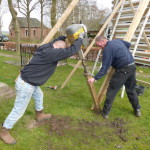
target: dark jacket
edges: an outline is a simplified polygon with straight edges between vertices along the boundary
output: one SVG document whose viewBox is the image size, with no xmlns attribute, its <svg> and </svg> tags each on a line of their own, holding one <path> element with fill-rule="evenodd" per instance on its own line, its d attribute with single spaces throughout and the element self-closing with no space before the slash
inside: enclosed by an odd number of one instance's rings
<svg viewBox="0 0 150 150">
<path fill-rule="evenodd" d="M 108 41 L 104 49 L 103 54 L 102 63 L 102 67 L 98 73 L 94 78 L 97 80 L 99 79 L 106 74 L 110 66 L 111 66 L 115 69 L 118 69 L 135 61 L 134 60 L 134 59 L 132 55 L 129 50 L 129 48 L 131 45 L 129 42 L 118 39 L 113 40 L 109 41 Z"/>
<path fill-rule="evenodd" d="M 82 44 L 82 40 L 83 39 L 79 38 L 74 42 L 74 44 L 67 48 L 61 49 L 57 49 L 53 47 L 53 43 L 58 40 L 64 40 L 66 39 L 62 36 L 57 39 L 53 41 L 43 45 L 38 48 L 35 52 L 32 58 L 26 66 L 21 71 L 21 78 L 26 82 L 32 85 L 36 86 L 40 86 L 44 84 L 51 76 L 54 72 L 57 65 L 58 61 L 69 57 L 75 54 L 80 50 Z"/>
</svg>

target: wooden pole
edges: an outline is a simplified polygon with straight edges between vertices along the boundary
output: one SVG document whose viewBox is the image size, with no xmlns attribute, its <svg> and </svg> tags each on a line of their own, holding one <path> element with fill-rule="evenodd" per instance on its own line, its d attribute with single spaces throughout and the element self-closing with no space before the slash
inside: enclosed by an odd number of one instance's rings
<svg viewBox="0 0 150 150">
<path fill-rule="evenodd" d="M 105 95 L 106 94 L 110 79 L 112 76 L 115 70 L 112 68 L 110 68 L 110 69 L 107 76 L 106 76 L 102 85 L 98 94 L 98 96 L 97 100 L 98 100 L 97 104 L 101 104 L 102 101 Z"/>
<path fill-rule="evenodd" d="M 149 3 L 149 0 L 142 0 L 140 3 L 136 13 L 135 14 L 134 18 L 130 26 L 126 35 L 125 36 L 124 40 L 130 42 L 140 22 Z M 109 80 L 106 79 L 106 81 L 105 79 L 102 86 L 104 87 L 99 94 L 98 97 L 98 103 L 100 103 L 104 97 L 105 94 L 107 89 L 105 87 L 108 87 L 109 83 Z M 114 71 L 114 69 L 111 69 L 109 74 L 108 74 L 106 78 L 110 79 L 112 75 L 112 74 Z"/>
<path fill-rule="evenodd" d="M 139 80 L 136 81 L 138 82 L 149 85 L 150 87 L 150 83 L 145 81 Z"/>
<path fill-rule="evenodd" d="M 94 84 L 92 84 L 88 83 L 88 79 L 92 76 L 89 75 L 89 72 L 86 66 L 86 62 L 84 61 L 85 59 L 85 57 L 84 57 L 82 49 L 78 51 L 79 58 L 82 60 L 82 64 L 84 68 L 84 75 L 86 78 L 87 84 L 89 88 L 90 92 L 91 95 L 94 103 L 93 102 L 94 106 L 93 104 L 93 110 L 98 110 L 99 109 L 99 105 L 97 103 L 97 94 L 95 89 Z"/>
<path fill-rule="evenodd" d="M 46 37 L 41 44 L 42 45 L 48 43 L 50 40 L 51 42 L 51 40 L 56 33 L 62 25 L 72 11 L 79 1 L 80 0 L 72 0 L 72 1 L 68 7 L 59 19 L 55 25 Z"/>
<path fill-rule="evenodd" d="M 94 85 L 95 84 L 92 84 L 88 83 L 88 80 L 91 76 L 86 75 L 86 79 L 87 83 L 88 86 L 93 100 L 93 104 L 91 110 L 99 110 L 99 103 L 98 105 L 97 100 L 98 102 L 97 97 L 98 99 L 97 95 Z"/>
<path fill-rule="evenodd" d="M 117 6 L 116 6 L 114 10 L 106 21 L 105 23 L 100 30 L 97 35 L 93 40 L 89 46 L 86 50 L 84 54 L 84 57 L 86 57 L 86 56 L 93 46 L 95 42 L 96 37 L 102 34 L 102 33 L 107 26 L 110 21 L 111 21 L 115 14 L 122 4 L 124 0 L 120 0 L 120 1 Z M 82 62 L 80 59 L 73 69 L 63 84 L 62 83 L 61 89 L 63 89 L 66 85 L 67 83 L 70 79 L 74 73 L 81 63 Z"/>
</svg>

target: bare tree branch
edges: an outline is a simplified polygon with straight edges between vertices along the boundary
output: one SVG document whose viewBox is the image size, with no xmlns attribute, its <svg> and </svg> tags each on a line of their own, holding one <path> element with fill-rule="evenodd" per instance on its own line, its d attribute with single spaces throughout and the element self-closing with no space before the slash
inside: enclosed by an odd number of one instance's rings
<svg viewBox="0 0 150 150">
<path fill-rule="evenodd" d="M 48 3 L 51 3 L 46 0 L 39 0 L 40 7 L 41 13 L 40 11 L 41 17 L 41 42 L 43 39 L 43 18 L 45 13 L 44 12 L 45 7 L 48 5 L 50 4 Z"/>
</svg>

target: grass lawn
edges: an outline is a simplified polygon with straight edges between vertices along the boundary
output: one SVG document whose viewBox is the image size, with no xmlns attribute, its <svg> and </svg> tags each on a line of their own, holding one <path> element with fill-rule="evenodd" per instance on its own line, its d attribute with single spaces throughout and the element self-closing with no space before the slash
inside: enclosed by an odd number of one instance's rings
<svg viewBox="0 0 150 150">
<path fill-rule="evenodd" d="M 74 68 L 68 65 L 57 67 L 56 71 L 46 84 L 41 87 L 44 93 L 44 111 L 53 115 L 51 119 L 47 121 L 39 123 L 35 122 L 34 100 L 32 98 L 24 115 L 15 125 L 11 132 L 11 133 L 17 140 L 17 145 L 7 145 L 0 141 L 0 150 L 114 150 L 118 149 L 125 150 L 150 150 L 150 112 L 149 108 L 150 104 L 150 87 L 146 85 L 144 95 L 140 96 L 139 97 L 142 108 L 142 117 L 138 118 L 134 116 L 133 111 L 126 95 L 122 98 L 120 98 L 121 90 L 117 95 L 111 112 L 109 120 L 102 119 L 98 113 L 90 110 L 92 105 L 92 101 L 83 72 L 82 68 L 78 69 L 65 88 L 60 90 L 60 88 L 70 72 Z M 18 74 L 21 68 L 16 66 L 5 63 L 5 61 L 20 59 L 16 57 L 10 57 L 4 56 L 4 54 L 15 56 L 17 55 L 13 52 L 0 50 L 0 52 L 3 56 L 0 55 L 0 82 L 4 82 L 14 89 L 15 85 L 14 81 Z M 0 123 L 2 123 L 10 112 L 14 104 L 14 98 L 7 100 L 0 100 Z M 143 70 L 138 79 L 150 82 L 150 68 L 139 66 L 136 71 Z M 104 78 L 95 83 L 98 92 Z M 46 88 L 46 86 L 52 86 L 57 85 L 58 86 L 57 90 Z M 77 62 L 70 59 L 67 62 L 73 64 Z"/>
</svg>

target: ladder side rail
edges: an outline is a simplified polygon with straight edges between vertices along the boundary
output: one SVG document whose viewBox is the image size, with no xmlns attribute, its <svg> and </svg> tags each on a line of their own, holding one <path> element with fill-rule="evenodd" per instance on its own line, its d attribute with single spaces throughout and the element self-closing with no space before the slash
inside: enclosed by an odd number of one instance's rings
<svg viewBox="0 0 150 150">
<path fill-rule="evenodd" d="M 111 34 L 110 40 L 112 40 L 114 36 L 114 34 L 116 30 L 116 28 L 120 18 L 124 5 L 125 0 L 124 2 L 123 0 L 123 2 L 118 15 L 114 26 L 113 30 Z"/>
<path fill-rule="evenodd" d="M 134 58 L 138 45 L 144 31 L 144 29 L 148 21 L 148 19 L 150 15 L 150 8 L 146 16 L 141 29 L 137 40 L 134 48 L 132 54 Z M 125 90 L 125 86 L 124 85 L 122 89 L 121 98 L 125 97 L 124 96 Z"/>
</svg>

